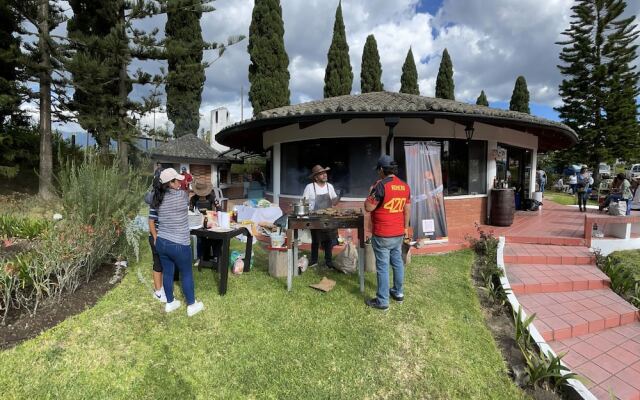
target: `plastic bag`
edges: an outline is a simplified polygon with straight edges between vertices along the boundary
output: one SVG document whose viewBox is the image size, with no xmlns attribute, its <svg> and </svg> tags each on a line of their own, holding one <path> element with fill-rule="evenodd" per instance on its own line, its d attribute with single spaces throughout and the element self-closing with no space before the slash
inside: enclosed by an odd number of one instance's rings
<svg viewBox="0 0 640 400">
<path fill-rule="evenodd" d="M 232 273 L 237 275 L 241 274 L 244 270 L 244 262 L 243 258 L 244 258 L 243 254 L 238 251 L 234 250 L 233 250 L 230 255 L 230 259 L 229 261 L 231 270 L 232 268 Z"/>
<path fill-rule="evenodd" d="M 337 255 L 335 261 L 335 265 L 336 269 L 345 273 L 353 273 L 357 271 L 358 261 L 358 255 L 356 246 L 348 239 L 344 250 Z"/>
<path fill-rule="evenodd" d="M 298 259 L 298 265 L 299 273 L 302 273 L 306 271 L 308 267 L 309 263 L 308 259 L 306 255 L 304 255 Z"/>
</svg>

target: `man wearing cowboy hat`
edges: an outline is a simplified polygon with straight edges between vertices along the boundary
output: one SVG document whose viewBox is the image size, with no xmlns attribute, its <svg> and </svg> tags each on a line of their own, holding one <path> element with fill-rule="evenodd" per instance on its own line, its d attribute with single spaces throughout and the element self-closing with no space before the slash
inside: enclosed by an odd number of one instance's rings
<svg viewBox="0 0 640 400">
<path fill-rule="evenodd" d="M 194 188 L 194 194 L 190 200 L 190 211 L 198 211 L 202 209 L 211 210 L 219 210 L 219 204 L 213 192 L 212 193 L 213 187 L 209 182 L 204 182 L 196 181 Z M 205 249 L 213 248 L 212 257 L 215 258 L 219 255 L 222 242 L 203 238 L 198 235 L 196 246 L 197 259 L 196 266 L 199 266 L 200 261 L 205 253 Z"/>
<path fill-rule="evenodd" d="M 339 198 L 332 184 L 328 183 L 328 179 L 326 171 L 330 170 L 329 166 L 325 168 L 319 165 L 315 165 L 312 169 L 309 178 L 314 181 L 307 185 L 302 196 L 308 200 L 310 210 L 319 210 L 329 208 L 335 205 L 339 202 Z M 337 230 L 333 229 L 322 229 L 318 230 L 311 230 L 312 237 L 310 266 L 316 265 L 318 261 L 319 246 L 321 243 L 325 254 L 325 262 L 328 268 L 334 268 L 332 260 L 332 250 L 334 241 L 337 237 Z"/>
</svg>

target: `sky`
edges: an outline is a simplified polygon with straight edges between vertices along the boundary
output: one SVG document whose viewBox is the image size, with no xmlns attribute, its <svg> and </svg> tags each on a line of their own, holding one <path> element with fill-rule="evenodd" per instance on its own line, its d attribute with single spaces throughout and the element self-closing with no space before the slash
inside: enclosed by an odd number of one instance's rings
<svg viewBox="0 0 640 400">
<path fill-rule="evenodd" d="M 485 91 L 491 107 L 507 109 L 516 78 L 523 74 L 528 84 L 532 114 L 554 120 L 558 119 L 553 107 L 560 105 L 558 86 L 562 78 L 557 67 L 561 46 L 554 44 L 563 38 L 561 34 L 570 24 L 572 0 L 342 0 L 342 7 L 350 58 L 354 76 L 352 94 L 360 93 L 360 67 L 363 47 L 367 36 L 374 33 L 377 42 L 383 71 L 382 80 L 386 91 L 399 91 L 401 71 L 407 52 L 411 46 L 416 61 L 421 95 L 434 97 L 436 78 L 443 49 L 447 48 L 453 61 L 456 100 L 474 104 L 481 90 Z M 337 0 L 281 0 L 285 32 L 284 41 L 289 60 L 291 104 L 322 99 L 328 48 L 331 41 Z M 209 129 L 211 109 L 226 107 L 230 112 L 232 122 L 240 121 L 242 104 L 244 120 L 252 116 L 252 109 L 247 97 L 249 56 L 247 52 L 248 38 L 232 47 L 206 70 L 206 81 L 202 95 L 200 128 Z M 204 39 L 208 41 L 223 41 L 231 35 L 248 34 L 254 0 L 217 0 L 214 4 L 216 10 L 203 16 L 201 23 Z M 151 72 L 157 71 L 161 63 L 135 60 L 129 68 L 132 73 L 139 67 Z M 163 27 L 167 19 L 161 16 L 139 22 L 141 28 Z M 628 0 L 627 14 L 640 15 L 640 0 Z M 136 85 L 130 97 L 138 100 L 152 88 Z M 156 126 L 171 126 L 164 113 L 155 113 Z M 81 131 L 75 123 L 56 127 L 63 131 Z M 216 60 L 216 52 L 205 52 L 205 60 Z M 142 124 L 152 125 L 153 116 L 149 115 L 143 119 Z M 243 103 L 240 96 L 242 89 L 244 93 Z"/>
</svg>

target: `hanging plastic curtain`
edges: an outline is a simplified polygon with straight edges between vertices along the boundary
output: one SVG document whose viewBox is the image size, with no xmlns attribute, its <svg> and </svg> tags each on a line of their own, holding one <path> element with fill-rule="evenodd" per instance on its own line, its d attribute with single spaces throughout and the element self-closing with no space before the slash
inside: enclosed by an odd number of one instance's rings
<svg viewBox="0 0 640 400">
<path fill-rule="evenodd" d="M 436 142 L 412 141 L 405 143 L 406 170 L 407 182 L 411 189 L 411 225 L 413 229 L 413 239 L 429 238 L 434 239 L 444 239 L 448 236 L 444 203 L 441 162 L 441 144 Z"/>
</svg>

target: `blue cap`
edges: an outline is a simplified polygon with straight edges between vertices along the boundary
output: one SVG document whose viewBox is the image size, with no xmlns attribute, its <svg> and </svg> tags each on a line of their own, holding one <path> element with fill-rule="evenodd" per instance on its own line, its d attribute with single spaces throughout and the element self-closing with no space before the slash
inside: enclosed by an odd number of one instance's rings
<svg viewBox="0 0 640 400">
<path fill-rule="evenodd" d="M 376 169 L 381 168 L 388 168 L 397 165 L 391 156 L 387 155 L 383 155 L 378 159 Z"/>
</svg>

